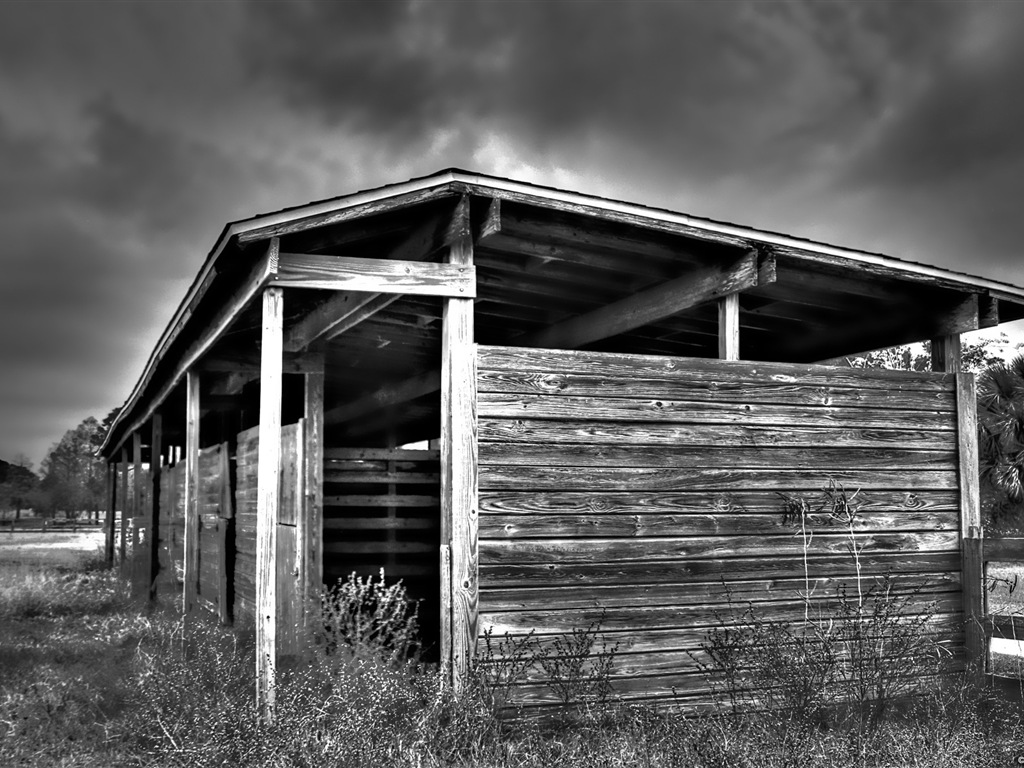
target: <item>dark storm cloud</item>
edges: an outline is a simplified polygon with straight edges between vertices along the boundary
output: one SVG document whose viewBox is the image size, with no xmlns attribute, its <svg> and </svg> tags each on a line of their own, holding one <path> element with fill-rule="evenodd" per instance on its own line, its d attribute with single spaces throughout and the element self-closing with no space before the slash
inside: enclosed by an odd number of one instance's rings
<svg viewBox="0 0 1024 768">
<path fill-rule="evenodd" d="M 9 453 L 15 444 L 38 458 L 47 444 L 88 414 L 100 416 L 127 395 L 145 358 L 202 261 L 230 206 L 215 204 L 225 190 L 250 183 L 260 167 L 242 167 L 214 148 L 144 124 L 105 98 L 86 106 L 85 117 L 91 129 L 85 142 L 71 150 L 56 139 L 17 136 L 0 120 L 0 228 L 4 233 L 4 280 L 0 282 L 0 303 L 7 321 L 0 324 L 0 359 L 5 363 L 0 385 L 0 402 L 4 402 L 2 453 Z M 58 403 L 74 400 L 76 408 L 59 409 Z"/>
<path fill-rule="evenodd" d="M 853 133 L 886 107 L 888 69 L 894 57 L 913 62 L 934 59 L 933 45 L 912 34 L 926 25 L 938 41 L 954 26 L 955 8 L 948 4 L 603 3 L 304 3 L 252 5 L 253 69 L 277 82 L 286 98 L 330 122 L 389 137 L 397 144 L 441 127 L 476 129 L 480 123 L 512 131 L 536 151 L 565 150 L 594 138 L 640 149 L 660 164 L 706 176 L 805 163 L 819 149 Z"/>
<path fill-rule="evenodd" d="M 249 6 L 250 68 L 289 102 L 325 125 L 354 129 L 388 142 L 396 153 L 419 145 L 440 129 L 457 136 L 445 160 L 466 165 L 485 136 L 498 133 L 534 168 L 549 164 L 612 181 L 618 193 L 695 213 L 810 236 L 1022 282 L 1024 267 L 1013 269 L 1024 230 L 1014 215 L 1024 148 L 1024 100 L 1018 99 L 1024 73 L 1024 49 L 1018 44 L 1024 16 L 1013 3 L 856 2 L 604 3 L 302 3 Z M 964 262 L 967 247 L 976 260 Z"/>
</svg>

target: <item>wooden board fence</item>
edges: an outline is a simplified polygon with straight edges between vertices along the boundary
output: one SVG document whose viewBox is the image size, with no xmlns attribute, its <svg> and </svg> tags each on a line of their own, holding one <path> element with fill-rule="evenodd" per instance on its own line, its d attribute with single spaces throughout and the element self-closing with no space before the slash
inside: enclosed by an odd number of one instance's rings
<svg viewBox="0 0 1024 768">
<path fill-rule="evenodd" d="M 856 596 L 858 569 L 863 590 L 889 572 L 919 614 L 935 612 L 929 624 L 962 667 L 963 649 L 956 384 L 950 375 L 480 346 L 478 360 L 480 630 L 520 637 L 532 632 L 544 642 L 573 629 L 597 625 L 620 650 L 613 674 L 613 690 L 627 700 L 675 701 L 699 708 L 709 702 L 708 684 L 693 661 L 709 628 L 749 602 L 765 617 L 798 621 L 832 605 L 840 588 Z M 833 497 L 846 496 L 856 511 L 852 518 L 819 510 L 807 517 L 792 514 L 792 501 L 821 506 L 830 483 Z M 543 707 L 557 700 L 540 676 L 520 691 L 522 702 Z"/>
</svg>

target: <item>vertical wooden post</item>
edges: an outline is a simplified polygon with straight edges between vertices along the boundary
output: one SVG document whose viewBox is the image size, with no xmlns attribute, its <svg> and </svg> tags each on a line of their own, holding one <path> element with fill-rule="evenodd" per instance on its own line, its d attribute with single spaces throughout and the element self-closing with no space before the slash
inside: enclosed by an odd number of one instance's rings
<svg viewBox="0 0 1024 768">
<path fill-rule="evenodd" d="M 117 501 L 116 494 L 117 482 L 116 463 L 108 461 L 106 466 L 107 474 L 106 480 L 107 516 L 105 522 L 105 561 L 108 568 L 113 567 L 115 546 L 115 518 Z"/>
<path fill-rule="evenodd" d="M 193 609 L 197 594 L 199 558 L 198 546 L 199 526 L 198 492 L 199 480 L 200 424 L 200 385 L 199 374 L 194 370 L 188 370 L 186 378 L 186 413 L 184 507 L 185 526 L 184 530 L 183 579 L 182 613 L 187 616 Z"/>
<path fill-rule="evenodd" d="M 120 502 L 121 510 L 119 550 L 121 575 L 126 576 L 127 540 L 127 530 L 130 514 L 129 493 L 128 448 L 126 444 L 121 447 L 121 495 Z"/>
<path fill-rule="evenodd" d="M 732 293 L 721 298 L 718 303 L 719 329 L 719 359 L 726 360 L 740 360 L 739 293 Z"/>
<path fill-rule="evenodd" d="M 305 577 L 303 581 L 303 634 L 307 634 L 319 611 L 323 579 L 323 477 L 324 389 L 323 354 L 317 354 L 317 372 L 307 372 L 304 377 L 304 403 L 305 509 L 299 517 L 299 540 L 304 552 Z"/>
<path fill-rule="evenodd" d="M 961 371 L 961 347 L 960 334 L 956 333 L 938 337 L 931 340 L 932 372 L 940 372 L 957 373 Z"/>
<path fill-rule="evenodd" d="M 157 586 L 160 569 L 160 544 L 162 532 L 160 526 L 161 506 L 163 502 L 161 495 L 163 436 L 162 414 L 158 411 L 153 414 L 151 425 L 150 476 L 152 485 L 149 526 L 149 562 L 148 575 L 149 589 L 148 600 L 153 601 L 157 596 Z"/>
<path fill-rule="evenodd" d="M 444 627 L 446 605 L 450 604 L 450 643 L 452 684 L 457 690 L 463 685 L 476 646 L 478 599 L 478 547 L 476 381 L 474 334 L 474 303 L 472 299 L 450 298 L 444 300 L 442 339 L 441 402 L 442 414 L 441 437 L 441 474 L 442 544 L 450 543 L 451 570 L 449 595 L 442 594 L 442 627 Z M 459 238 L 454 240 L 448 258 L 450 264 L 468 266 L 473 265 L 473 245 L 469 227 L 469 206 L 467 198 L 462 198 L 451 227 L 460 229 Z M 442 652 L 446 638 L 442 636 Z"/>
<path fill-rule="evenodd" d="M 142 574 L 144 567 L 144 558 L 139 529 L 144 514 L 143 507 L 142 444 L 140 431 L 136 430 L 132 434 L 132 521 L 130 569 L 131 589 L 134 596 L 141 596 L 144 591 Z"/>
<path fill-rule="evenodd" d="M 270 287 L 263 292 L 263 311 L 260 390 L 259 448 L 257 470 L 256 568 L 256 646 L 257 699 L 264 717 L 271 721 L 274 715 L 277 639 L 277 531 L 279 516 L 279 500 L 283 342 L 283 289 Z"/>
<path fill-rule="evenodd" d="M 232 608 L 230 598 L 230 590 L 232 575 L 229 570 L 232 560 L 229 556 L 229 548 L 234 546 L 234 538 L 230 533 L 233 529 L 233 502 L 231 486 L 231 473 L 230 464 L 231 440 L 222 443 L 220 453 L 220 469 L 221 493 L 220 510 L 217 521 L 218 545 L 218 596 L 217 600 L 219 621 L 224 625 L 230 625 L 232 616 Z"/>
<path fill-rule="evenodd" d="M 979 678 L 985 674 L 988 656 L 983 625 L 984 613 L 984 567 L 982 552 L 984 533 L 981 521 L 977 432 L 977 399 L 974 375 L 967 373 L 956 373 L 960 503 L 961 519 L 962 586 L 965 622 L 965 642 L 968 670 Z"/>
</svg>

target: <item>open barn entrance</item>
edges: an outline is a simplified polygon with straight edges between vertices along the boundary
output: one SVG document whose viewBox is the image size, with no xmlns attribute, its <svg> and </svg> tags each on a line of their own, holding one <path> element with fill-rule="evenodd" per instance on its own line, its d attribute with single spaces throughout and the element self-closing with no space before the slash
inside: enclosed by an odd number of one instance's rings
<svg viewBox="0 0 1024 768">
<path fill-rule="evenodd" d="M 327 588 L 351 575 L 377 580 L 382 572 L 388 584 L 401 580 L 410 598 L 417 603 L 421 640 L 427 660 L 436 661 L 439 647 L 439 565 L 438 556 L 440 541 L 439 459 L 438 450 L 391 447 L 328 447 L 324 451 L 324 513 L 323 526 L 324 582 Z"/>
</svg>

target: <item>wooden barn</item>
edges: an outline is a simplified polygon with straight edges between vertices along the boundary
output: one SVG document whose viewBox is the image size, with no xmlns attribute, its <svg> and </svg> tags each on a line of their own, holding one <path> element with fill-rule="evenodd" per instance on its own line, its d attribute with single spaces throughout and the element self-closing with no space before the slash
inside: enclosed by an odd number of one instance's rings
<svg viewBox="0 0 1024 768">
<path fill-rule="evenodd" d="M 753 602 L 767 617 L 803 619 L 803 595 L 891 572 L 922 601 L 939 607 L 930 625 L 962 662 L 982 658 L 982 639 L 972 621 L 981 595 L 974 382 L 959 370 L 959 334 L 1024 317 L 1024 289 L 943 269 L 633 204 L 458 170 L 447 172 L 240 221 L 226 226 L 153 353 L 101 450 L 109 464 L 110 505 L 124 512 L 120 531 L 109 530 L 109 557 L 118 549 L 141 594 L 182 590 L 183 611 L 207 611 L 237 625 L 256 625 L 260 690 L 270 698 L 276 663 L 299 648 L 322 587 L 353 572 L 401 579 L 419 602 L 424 646 L 459 685 L 483 632 L 551 638 L 596 622 L 618 649 L 612 682 L 622 699 L 701 704 L 709 694 L 691 656 L 730 598 Z M 857 497 L 856 518 L 807 537 L 786 513 L 786 500 L 816 497 L 832 481 Z M 898 372 L 820 364 L 856 352 L 931 339 L 934 372 Z M 532 680 L 518 691 L 523 702 L 541 707 L 556 700 L 542 680 Z M 851 529 L 860 555 L 851 557 Z"/>
</svg>

